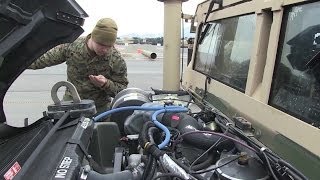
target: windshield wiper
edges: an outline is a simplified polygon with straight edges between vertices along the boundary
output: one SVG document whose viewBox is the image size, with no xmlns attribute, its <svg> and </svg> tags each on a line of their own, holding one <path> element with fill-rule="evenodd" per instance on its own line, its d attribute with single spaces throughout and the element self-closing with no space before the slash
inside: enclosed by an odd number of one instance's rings
<svg viewBox="0 0 320 180">
<path fill-rule="evenodd" d="M 306 67 L 310 69 L 311 69 L 317 65 L 318 65 L 320 61 L 319 62 L 320 56 L 320 50 L 306 63 Z"/>
<path fill-rule="evenodd" d="M 198 44 L 201 44 L 204 39 L 205 36 L 209 29 L 210 29 L 211 25 L 212 24 L 207 24 L 204 30 L 204 31 L 199 33 Z M 200 27 L 202 29 L 203 24 L 201 24 Z"/>
<path fill-rule="evenodd" d="M 215 3 L 217 3 L 219 6 L 220 9 L 222 6 L 222 4 L 223 0 L 212 0 L 210 3 L 209 8 L 208 8 L 204 23 L 206 23 L 210 13 Z"/>
<path fill-rule="evenodd" d="M 223 0 L 212 0 L 210 3 L 209 7 L 207 11 L 204 23 L 201 23 L 200 28 L 201 29 L 203 28 L 201 27 L 207 23 L 207 20 L 212 9 L 215 3 L 217 3 L 221 9 L 222 5 Z M 198 44 L 200 44 L 203 40 L 206 34 L 210 27 L 210 25 L 207 25 L 204 30 L 205 31 L 203 31 L 199 33 Z"/>
</svg>

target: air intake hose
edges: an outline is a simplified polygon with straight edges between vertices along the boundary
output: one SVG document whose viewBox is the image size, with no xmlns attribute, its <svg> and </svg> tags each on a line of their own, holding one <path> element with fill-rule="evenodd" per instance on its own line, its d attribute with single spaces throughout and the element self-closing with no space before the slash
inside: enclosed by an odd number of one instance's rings
<svg viewBox="0 0 320 180">
<path fill-rule="evenodd" d="M 128 179 L 133 180 L 134 178 L 134 177 L 131 171 L 127 170 L 119 172 L 108 174 L 101 174 L 97 172 L 93 171 L 91 171 L 88 173 L 87 180 L 130 180 Z"/>
<path fill-rule="evenodd" d="M 83 171 L 88 173 L 84 173 L 87 175 L 87 180 L 140 180 L 145 169 L 144 170 L 144 165 L 145 164 L 141 163 L 139 165 L 134 168 L 130 170 L 126 170 L 119 172 L 108 174 L 101 174 L 95 171 L 90 170 L 88 171 L 84 170 L 87 168 L 82 169 Z"/>
<path fill-rule="evenodd" d="M 163 116 L 162 123 L 168 126 L 178 129 L 181 133 L 182 134 L 195 131 L 199 131 L 203 130 L 204 127 L 201 126 L 196 119 L 190 116 L 185 113 L 169 113 L 171 114 L 166 114 Z M 220 139 L 220 136 L 202 133 L 194 133 L 196 134 L 185 135 L 187 136 L 183 137 L 186 142 L 193 145 L 197 147 L 200 147 L 204 149 L 207 149 L 215 143 Z M 223 138 L 222 137 L 219 144 L 217 147 L 218 150 L 230 150 L 234 147 L 234 143 L 230 140 Z"/>
</svg>

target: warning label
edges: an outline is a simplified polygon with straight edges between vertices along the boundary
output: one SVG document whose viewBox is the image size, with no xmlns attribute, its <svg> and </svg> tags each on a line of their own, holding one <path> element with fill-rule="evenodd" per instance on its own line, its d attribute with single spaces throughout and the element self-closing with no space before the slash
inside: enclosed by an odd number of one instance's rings
<svg viewBox="0 0 320 180">
<path fill-rule="evenodd" d="M 11 168 L 4 174 L 4 179 L 7 180 L 12 180 L 21 169 L 21 167 L 18 162 L 15 162 Z"/>
</svg>

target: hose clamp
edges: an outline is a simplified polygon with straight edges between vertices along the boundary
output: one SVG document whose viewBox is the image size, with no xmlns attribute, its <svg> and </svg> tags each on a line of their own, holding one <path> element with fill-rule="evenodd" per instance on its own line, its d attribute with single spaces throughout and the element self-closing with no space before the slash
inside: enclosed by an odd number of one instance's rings
<svg viewBox="0 0 320 180">
<path fill-rule="evenodd" d="M 267 148 L 266 147 L 262 147 L 261 149 L 260 147 L 260 152 L 263 152 L 267 150 Z"/>
</svg>

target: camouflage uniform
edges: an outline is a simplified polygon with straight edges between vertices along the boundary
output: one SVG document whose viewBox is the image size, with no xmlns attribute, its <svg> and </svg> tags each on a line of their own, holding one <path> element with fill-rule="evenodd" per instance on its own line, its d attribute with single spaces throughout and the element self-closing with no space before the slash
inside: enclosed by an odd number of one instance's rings
<svg viewBox="0 0 320 180">
<path fill-rule="evenodd" d="M 90 37 L 90 34 L 86 37 L 81 37 L 72 43 L 60 45 L 52 49 L 39 58 L 28 69 L 39 69 L 59 64 L 66 62 L 67 66 L 67 75 L 68 81 L 74 84 L 82 100 L 83 99 L 91 99 L 95 101 L 98 113 L 110 108 L 111 97 L 114 97 L 117 93 L 126 88 L 128 84 L 127 75 L 127 69 L 126 64 L 120 53 L 113 47 L 112 52 L 104 56 L 97 56 L 89 50 L 86 43 Z M 105 76 L 108 80 L 108 85 L 101 88 L 94 85 L 89 79 L 89 75 L 101 75 Z M 71 100 L 71 94 L 67 89 L 64 96 L 64 100 Z"/>
</svg>

